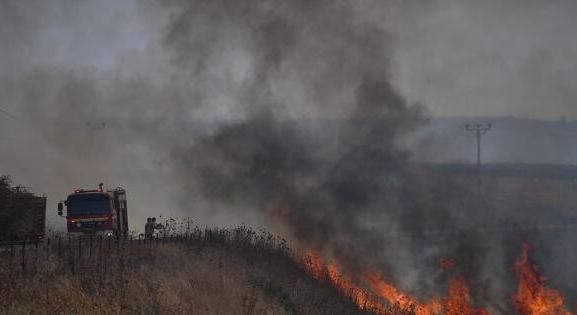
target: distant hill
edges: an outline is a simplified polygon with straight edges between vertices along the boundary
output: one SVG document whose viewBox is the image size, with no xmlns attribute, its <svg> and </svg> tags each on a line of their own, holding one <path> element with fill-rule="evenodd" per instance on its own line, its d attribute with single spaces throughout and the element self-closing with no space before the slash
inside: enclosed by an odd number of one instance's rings
<svg viewBox="0 0 577 315">
<path fill-rule="evenodd" d="M 483 137 L 483 161 L 490 163 L 558 164 L 577 164 L 577 122 L 563 120 L 553 121 L 525 119 L 510 117 L 476 117 L 472 118 L 458 117 L 432 118 L 428 124 L 419 129 L 410 141 L 410 146 L 414 153 L 414 160 L 432 162 L 468 162 L 472 163 L 476 161 L 476 148 L 475 137 L 465 131 L 464 125 L 474 123 L 492 123 L 494 128 Z"/>
<path fill-rule="evenodd" d="M 407 146 L 413 153 L 414 160 L 419 162 L 442 163 L 476 163 L 476 140 L 474 136 L 465 130 L 465 125 L 477 123 L 492 123 L 492 128 L 482 139 L 482 158 L 485 163 L 502 164 L 576 165 L 577 165 L 577 121 L 569 121 L 562 119 L 556 121 L 529 119 L 510 117 L 432 117 L 418 127 L 402 144 Z M 304 133 L 314 134 L 319 140 L 325 144 L 339 139 L 333 136 L 342 132 L 345 121 L 337 119 L 301 119 L 299 120 L 286 120 L 281 123 L 291 125 Z M 198 130 L 209 130 L 207 126 Z M 357 123 L 362 124 L 362 120 Z"/>
<path fill-rule="evenodd" d="M 514 177 L 520 177 L 544 179 L 577 180 L 577 165 L 549 164 L 499 163 L 482 164 L 481 173 L 485 176 Z M 478 172 L 476 164 L 468 163 L 437 163 L 435 164 L 421 164 L 435 169 L 452 173 L 457 173 L 474 175 Z"/>
</svg>

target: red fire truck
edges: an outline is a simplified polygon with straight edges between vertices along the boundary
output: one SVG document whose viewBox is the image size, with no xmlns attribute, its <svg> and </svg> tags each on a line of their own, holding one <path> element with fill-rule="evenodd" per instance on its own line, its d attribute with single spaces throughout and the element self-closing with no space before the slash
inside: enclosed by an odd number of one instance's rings
<svg viewBox="0 0 577 315">
<path fill-rule="evenodd" d="M 122 188 L 118 188 L 104 191 L 102 182 L 97 190 L 91 190 L 77 189 L 65 199 L 67 200 L 58 204 L 58 215 L 63 216 L 64 205 L 66 208 L 67 229 L 69 233 L 78 234 L 97 234 L 126 236 L 128 232 L 126 191 Z"/>
</svg>

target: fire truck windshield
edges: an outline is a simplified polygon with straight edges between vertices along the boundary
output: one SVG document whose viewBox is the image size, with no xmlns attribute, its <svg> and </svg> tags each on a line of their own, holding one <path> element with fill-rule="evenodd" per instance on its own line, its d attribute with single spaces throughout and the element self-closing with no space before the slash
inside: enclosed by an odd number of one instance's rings
<svg viewBox="0 0 577 315">
<path fill-rule="evenodd" d="M 67 204 L 68 215 L 96 215 L 105 214 L 109 211 L 110 207 L 110 200 L 107 194 L 101 194 L 95 193 L 97 194 L 84 194 L 72 195 L 68 197 Z"/>
</svg>

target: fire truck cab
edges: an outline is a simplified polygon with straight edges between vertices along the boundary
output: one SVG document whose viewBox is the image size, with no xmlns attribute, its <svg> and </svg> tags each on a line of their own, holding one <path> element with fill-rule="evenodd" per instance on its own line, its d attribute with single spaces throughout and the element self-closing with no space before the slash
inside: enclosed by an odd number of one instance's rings
<svg viewBox="0 0 577 315">
<path fill-rule="evenodd" d="M 100 184 L 98 189 L 94 190 L 90 190 L 78 189 L 68 196 L 66 200 L 58 204 L 58 215 L 63 216 L 64 205 L 66 208 L 67 231 L 73 234 L 103 234 L 109 236 L 126 236 L 128 232 L 126 191 L 119 187 L 115 189 L 104 191 L 102 188 L 103 184 Z"/>
</svg>

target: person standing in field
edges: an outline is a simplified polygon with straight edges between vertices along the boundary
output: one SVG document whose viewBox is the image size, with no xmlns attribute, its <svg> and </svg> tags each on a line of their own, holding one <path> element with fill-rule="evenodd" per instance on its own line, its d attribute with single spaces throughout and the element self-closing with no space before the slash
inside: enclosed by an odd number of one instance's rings
<svg viewBox="0 0 577 315">
<path fill-rule="evenodd" d="M 153 233 L 154 231 L 154 230 L 158 229 L 162 229 L 163 227 L 163 225 L 159 223 L 157 225 L 156 220 L 156 219 L 157 218 L 153 217 L 151 223 Z"/>
<path fill-rule="evenodd" d="M 147 218 L 147 221 L 145 225 L 145 239 L 151 239 L 153 236 L 154 226 L 152 222 L 152 220 L 149 216 L 149 218 Z"/>
</svg>

